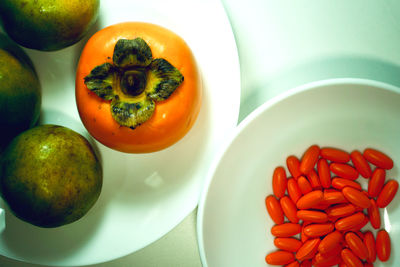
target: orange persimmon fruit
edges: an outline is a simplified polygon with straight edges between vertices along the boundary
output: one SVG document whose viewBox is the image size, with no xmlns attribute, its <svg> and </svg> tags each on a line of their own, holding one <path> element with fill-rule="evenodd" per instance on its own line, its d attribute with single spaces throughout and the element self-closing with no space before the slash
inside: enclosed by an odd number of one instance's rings
<svg viewBox="0 0 400 267">
<path fill-rule="evenodd" d="M 76 103 L 81 120 L 88 131 L 95 139 L 104 145 L 118 151 L 129 153 L 149 153 L 164 149 L 174 144 L 186 135 L 197 119 L 200 109 L 202 97 L 202 86 L 200 73 L 193 54 L 185 41 L 175 33 L 165 28 L 155 24 L 140 22 L 125 22 L 112 25 L 102 29 L 93 35 L 86 44 L 81 54 L 77 68 L 76 81 Z M 143 70 L 144 75 L 136 77 L 130 74 L 136 73 L 136 69 L 127 67 L 126 62 L 135 60 L 140 62 L 140 55 L 128 56 L 119 63 L 115 63 L 114 56 L 117 44 L 120 39 L 144 41 L 151 50 L 150 56 L 154 59 L 164 59 L 181 74 L 181 79 L 178 86 L 163 99 L 152 100 L 152 112 L 145 120 L 134 121 L 134 124 L 122 125 L 116 118 L 130 123 L 132 118 L 125 113 L 137 107 L 128 101 L 138 101 L 137 109 L 142 108 L 141 112 L 148 106 L 142 106 L 144 99 L 148 96 L 147 87 L 142 91 L 130 95 L 131 89 L 141 83 L 148 83 L 150 87 L 159 78 Z M 87 85 L 88 78 L 97 66 L 105 66 L 106 64 L 114 70 L 114 63 L 118 68 L 106 80 L 119 95 L 115 101 L 127 101 L 132 105 L 118 103 L 114 108 L 114 99 L 110 99 L 115 92 L 105 92 L 111 96 L 105 99 L 101 97 L 104 91 L 97 93 Z M 144 65 L 138 65 L 138 72 L 142 71 Z M 132 50 L 134 45 L 130 44 L 127 48 Z M 119 79 L 114 79 L 116 75 L 121 75 Z M 98 79 L 91 84 L 99 84 Z M 140 118 L 142 113 L 138 113 L 136 117 Z M 120 114 L 113 114 L 119 110 Z"/>
</svg>

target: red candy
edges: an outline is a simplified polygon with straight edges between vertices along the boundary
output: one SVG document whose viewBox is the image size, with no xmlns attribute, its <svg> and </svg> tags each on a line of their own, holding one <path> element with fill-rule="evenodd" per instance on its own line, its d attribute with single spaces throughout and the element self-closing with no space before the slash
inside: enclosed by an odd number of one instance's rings
<svg viewBox="0 0 400 267">
<path fill-rule="evenodd" d="M 307 266 L 331 266 L 336 265 L 350 267 L 372 266 L 377 258 L 384 262 L 389 260 L 391 252 L 391 243 L 389 234 L 382 227 L 380 208 L 386 208 L 393 200 L 398 190 L 399 184 L 394 178 L 386 181 L 387 171 L 394 167 L 393 160 L 387 155 L 375 149 L 369 148 L 365 149 L 363 153 L 356 149 L 349 153 L 344 150 L 331 147 L 325 147 L 321 148 L 317 145 L 311 145 L 304 153 L 300 161 L 296 155 L 291 155 L 286 158 L 286 165 L 291 177 L 287 178 L 286 170 L 280 166 L 275 168 L 272 179 L 272 187 L 274 195 L 266 197 L 265 202 L 269 215 L 275 224 L 271 229 L 272 235 L 276 237 L 274 243 L 279 250 L 268 254 L 264 260 L 270 265 L 283 265 L 291 267 Z M 378 231 L 375 240 L 373 232 L 362 230 L 369 223 Z M 356 181 L 360 176 L 368 180 L 368 188 L 363 188 L 361 184 Z M 299 234 L 300 238 L 294 238 Z"/>
</svg>

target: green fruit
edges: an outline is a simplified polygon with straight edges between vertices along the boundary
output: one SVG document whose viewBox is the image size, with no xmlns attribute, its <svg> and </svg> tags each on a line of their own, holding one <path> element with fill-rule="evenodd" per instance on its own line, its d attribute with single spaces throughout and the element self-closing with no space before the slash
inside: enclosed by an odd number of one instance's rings
<svg viewBox="0 0 400 267">
<path fill-rule="evenodd" d="M 97 19 L 99 7 L 99 0 L 0 0 L 0 14 L 3 24 L 4 29 L 13 40 L 24 47 L 45 51 L 52 51 L 61 49 L 71 45 L 79 41 L 87 32 Z"/>
<path fill-rule="evenodd" d="M 1 133 L 0 144 L 0 151 L 17 135 L 23 131 L 28 129 L 34 125 L 37 121 L 40 113 L 41 101 L 41 87 L 33 65 L 31 61 L 24 51 L 7 37 L 0 33 L 0 129 Z"/>
<path fill-rule="evenodd" d="M 40 125 L 24 132 L 14 138 L 3 154 L 0 175 L 0 186 L 2 197 L 16 216 L 27 222 L 40 227 L 56 227 L 71 223 L 79 219 L 87 213 L 96 202 L 100 194 L 102 186 L 102 170 L 101 165 L 91 146 L 85 138 L 71 129 L 62 126 L 50 125 Z"/>
</svg>

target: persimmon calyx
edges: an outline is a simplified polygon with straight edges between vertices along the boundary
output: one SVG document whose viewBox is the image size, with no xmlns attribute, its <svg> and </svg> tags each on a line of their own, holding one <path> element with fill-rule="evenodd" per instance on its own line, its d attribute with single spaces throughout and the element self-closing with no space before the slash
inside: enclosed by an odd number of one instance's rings
<svg viewBox="0 0 400 267">
<path fill-rule="evenodd" d="M 153 58 L 152 53 L 150 48 L 144 40 L 140 38 L 130 39 L 132 40 L 122 39 L 118 40 L 114 48 L 113 57 L 113 63 L 104 63 L 93 68 L 90 73 L 83 79 L 88 89 L 104 100 L 111 101 L 110 108 L 112 116 L 121 126 L 125 126 L 133 129 L 144 122 L 150 119 L 155 109 L 156 102 L 166 100 L 179 86 L 183 82 L 184 78 L 180 71 L 166 60 L 162 58 Z"/>
</svg>

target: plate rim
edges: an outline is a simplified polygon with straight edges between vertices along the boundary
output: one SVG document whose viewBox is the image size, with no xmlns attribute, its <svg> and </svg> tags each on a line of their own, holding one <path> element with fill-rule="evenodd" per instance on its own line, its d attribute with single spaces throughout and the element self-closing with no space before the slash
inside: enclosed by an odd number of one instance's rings
<svg viewBox="0 0 400 267">
<path fill-rule="evenodd" d="M 235 87 L 230 87 L 235 94 L 234 101 L 230 103 L 235 106 L 235 112 L 230 119 L 233 123 L 230 126 L 229 132 L 234 131 L 238 123 L 240 107 L 241 91 L 240 62 L 238 49 L 231 22 L 223 5 L 221 0 L 216 1 L 207 1 L 202 3 L 203 5 L 208 6 L 212 5 L 218 12 L 219 16 L 219 21 L 223 23 L 223 27 L 230 31 L 225 33 L 230 38 L 225 42 L 229 44 L 231 53 L 230 54 L 231 60 L 236 63 L 231 67 L 233 71 L 234 81 L 232 84 Z M 196 201 L 193 201 L 193 205 L 178 216 L 175 216 L 175 220 L 171 220 L 170 227 L 166 227 L 164 233 L 154 238 L 149 239 L 149 242 L 143 244 L 136 249 L 127 253 L 121 253 L 116 257 L 111 257 L 105 260 L 94 260 L 79 261 L 79 263 L 73 266 L 83 266 L 89 264 L 99 264 L 118 259 L 127 256 L 147 247 L 163 237 L 176 227 L 198 207 L 199 198 L 196 198 Z M 33 264 L 49 265 L 50 264 L 57 266 L 65 266 L 72 263 L 63 261 L 57 262 L 50 260 L 38 261 L 34 259 L 25 259 L 24 255 L 21 257 L 15 254 L 7 255 L 3 255 L 6 253 L 1 253 L 2 256 L 15 261 Z M 200 182 L 200 187 L 197 195 L 200 196 L 205 180 L 205 176 Z M 212 152 L 212 159 L 217 155 L 218 148 Z M 210 164 L 203 166 L 206 171 L 208 170 L 213 161 L 210 161 Z M 201 75 L 204 76 L 202 71 L 200 68 Z M 203 76 L 202 80 L 203 84 L 205 80 Z M 37 53 L 37 51 L 33 51 L 33 53 Z"/>
</svg>

